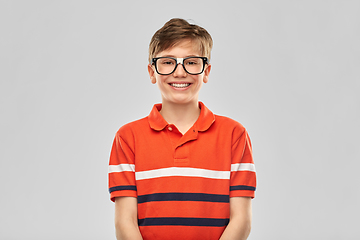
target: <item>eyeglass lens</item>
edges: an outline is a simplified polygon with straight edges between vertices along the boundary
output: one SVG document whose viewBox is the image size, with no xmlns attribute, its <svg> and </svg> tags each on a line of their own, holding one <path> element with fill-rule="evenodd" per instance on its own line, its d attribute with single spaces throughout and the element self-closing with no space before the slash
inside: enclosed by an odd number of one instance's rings
<svg viewBox="0 0 360 240">
<path fill-rule="evenodd" d="M 202 58 L 197 58 L 193 57 L 195 58 L 188 58 L 184 59 L 183 66 L 188 73 L 193 74 L 199 74 L 203 71 L 203 67 L 204 63 Z M 170 58 L 159 58 L 156 62 L 157 66 L 157 69 L 160 74 L 169 74 L 173 72 L 176 67 L 177 63 L 176 59 Z"/>
</svg>

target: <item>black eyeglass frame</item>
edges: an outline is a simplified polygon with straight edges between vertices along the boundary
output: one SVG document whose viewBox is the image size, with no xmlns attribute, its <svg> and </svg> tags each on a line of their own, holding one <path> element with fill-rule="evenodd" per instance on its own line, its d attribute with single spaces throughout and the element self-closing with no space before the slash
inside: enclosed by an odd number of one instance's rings
<svg viewBox="0 0 360 240">
<path fill-rule="evenodd" d="M 160 57 L 152 58 L 152 65 L 154 65 L 157 73 L 160 75 L 170 75 L 175 72 L 176 69 L 179 64 L 180 63 L 185 71 L 187 73 L 191 75 L 197 75 L 202 74 L 205 68 L 205 65 L 209 63 L 207 57 L 193 56 L 184 58 L 164 57 Z M 167 74 L 163 74 L 158 71 L 156 62 L 160 59 L 164 59 L 162 58 L 167 58 L 172 59 L 176 61 L 176 65 L 172 72 L 171 72 Z M 191 58 L 199 58 L 203 60 L 203 67 L 201 71 L 201 72 L 193 74 L 193 73 L 188 72 L 186 68 L 183 63 L 186 59 L 190 59 Z M 178 59 L 182 59 L 182 62 L 179 62 Z"/>
</svg>

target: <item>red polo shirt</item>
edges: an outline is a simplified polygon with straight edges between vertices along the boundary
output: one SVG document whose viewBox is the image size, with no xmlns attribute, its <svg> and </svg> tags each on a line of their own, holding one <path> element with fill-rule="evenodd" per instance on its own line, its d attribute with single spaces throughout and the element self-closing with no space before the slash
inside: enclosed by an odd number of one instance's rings
<svg viewBox="0 0 360 240">
<path fill-rule="evenodd" d="M 239 123 L 229 118 L 213 114 L 203 103 L 199 102 L 201 113 L 195 124 L 183 135 L 178 130 L 175 125 L 167 123 L 159 112 L 162 104 L 156 104 L 148 117 L 127 124 L 120 128 L 115 137 L 110 157 L 109 172 L 109 188 L 112 202 L 117 197 L 124 196 L 137 197 L 138 203 L 138 218 L 139 228 L 144 240 L 155 240 L 170 239 L 174 240 L 207 239 L 219 239 L 229 221 L 229 197 L 254 197 L 256 185 L 256 177 L 252 154 L 250 139 L 244 127 Z"/>
</svg>

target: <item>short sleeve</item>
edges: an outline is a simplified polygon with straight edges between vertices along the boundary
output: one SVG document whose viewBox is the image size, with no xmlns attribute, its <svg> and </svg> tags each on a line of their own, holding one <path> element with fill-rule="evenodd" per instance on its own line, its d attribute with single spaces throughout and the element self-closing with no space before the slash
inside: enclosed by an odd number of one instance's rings
<svg viewBox="0 0 360 240">
<path fill-rule="evenodd" d="M 116 197 L 126 196 L 131 197 L 137 197 L 136 185 L 135 180 L 135 168 L 134 153 L 132 149 L 120 134 L 121 128 L 117 133 L 114 139 L 110 155 L 108 176 L 110 197 L 110 199 L 114 202 Z"/>
<path fill-rule="evenodd" d="M 255 167 L 253 159 L 251 142 L 247 132 L 245 129 L 241 130 L 234 130 L 234 142 L 232 146 L 232 159 L 230 181 L 230 197 L 248 197 L 255 198 L 256 182 L 256 174 Z M 239 136 L 240 133 L 240 138 L 235 135 Z"/>
</svg>

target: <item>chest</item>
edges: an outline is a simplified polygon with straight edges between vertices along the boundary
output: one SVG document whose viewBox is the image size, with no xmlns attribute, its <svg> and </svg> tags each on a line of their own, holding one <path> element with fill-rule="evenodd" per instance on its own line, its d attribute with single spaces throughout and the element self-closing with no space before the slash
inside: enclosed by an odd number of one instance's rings
<svg viewBox="0 0 360 240">
<path fill-rule="evenodd" d="M 155 134 L 150 135 L 144 135 L 135 140 L 135 157 L 136 171 L 142 171 L 165 168 L 172 167 L 187 167 L 214 170 L 229 171 L 231 166 L 231 140 L 228 134 L 224 134 L 220 132 L 197 132 L 196 130 L 190 129 L 184 136 L 173 127 L 169 126 L 168 128 Z"/>
</svg>

